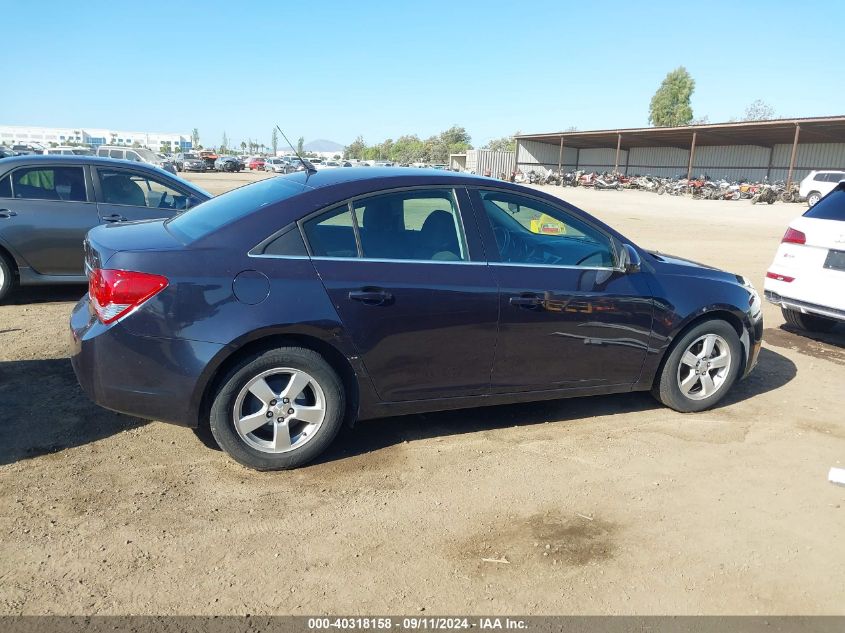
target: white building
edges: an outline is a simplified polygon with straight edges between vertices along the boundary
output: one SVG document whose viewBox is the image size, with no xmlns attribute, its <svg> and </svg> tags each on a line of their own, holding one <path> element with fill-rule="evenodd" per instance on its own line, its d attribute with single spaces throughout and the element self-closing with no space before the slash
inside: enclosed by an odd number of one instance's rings
<svg viewBox="0 0 845 633">
<path fill-rule="evenodd" d="M 85 144 L 95 147 L 106 144 L 131 146 L 137 143 L 154 151 L 177 152 L 188 150 L 192 148 L 191 138 L 189 134 L 178 134 L 154 132 L 123 131 L 100 128 L 54 128 L 23 126 L 10 126 L 0 125 L 0 145 L 12 146 L 16 144 L 41 146 L 46 148 L 55 145 L 64 145 L 72 143 Z"/>
</svg>

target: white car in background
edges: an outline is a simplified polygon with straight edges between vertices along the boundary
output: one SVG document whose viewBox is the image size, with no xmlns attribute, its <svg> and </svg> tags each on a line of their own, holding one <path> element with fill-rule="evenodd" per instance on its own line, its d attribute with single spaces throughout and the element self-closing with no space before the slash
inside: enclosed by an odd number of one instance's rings
<svg viewBox="0 0 845 633">
<path fill-rule="evenodd" d="M 807 199 L 809 207 L 813 207 L 819 200 L 833 190 L 840 181 L 845 180 L 845 170 L 827 170 L 825 171 L 811 171 L 801 182 L 799 188 L 799 196 Z"/>
<path fill-rule="evenodd" d="M 787 324 L 809 331 L 829 331 L 839 323 L 845 323 L 845 182 L 836 185 L 833 190 L 814 205 L 802 216 L 792 221 L 783 237 L 772 264 L 767 272 L 764 287 L 766 299 L 780 306 Z"/>
</svg>

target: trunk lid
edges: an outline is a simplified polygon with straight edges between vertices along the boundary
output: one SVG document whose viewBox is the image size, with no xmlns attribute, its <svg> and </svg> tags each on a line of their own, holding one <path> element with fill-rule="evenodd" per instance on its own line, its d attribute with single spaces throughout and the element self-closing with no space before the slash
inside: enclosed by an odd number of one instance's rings
<svg viewBox="0 0 845 633">
<path fill-rule="evenodd" d="M 164 225 L 164 220 L 159 219 L 134 222 L 102 225 L 94 228 L 88 233 L 84 245 L 86 269 L 101 268 L 106 268 L 109 260 L 117 252 L 159 251 L 183 248 L 185 245 L 174 236 Z"/>
</svg>

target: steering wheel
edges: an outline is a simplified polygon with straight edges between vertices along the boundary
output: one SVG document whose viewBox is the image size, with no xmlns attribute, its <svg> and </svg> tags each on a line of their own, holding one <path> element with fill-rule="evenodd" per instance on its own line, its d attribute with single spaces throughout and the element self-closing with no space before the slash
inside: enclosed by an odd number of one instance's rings
<svg viewBox="0 0 845 633">
<path fill-rule="evenodd" d="M 494 226 L 493 229 L 494 237 L 503 259 L 505 255 L 511 247 L 512 241 L 509 231 L 499 226 Z"/>
<path fill-rule="evenodd" d="M 602 253 L 599 249 L 588 254 L 580 259 L 576 262 L 576 266 L 579 266 L 587 260 L 594 256 L 598 256 L 601 257 Z"/>
</svg>

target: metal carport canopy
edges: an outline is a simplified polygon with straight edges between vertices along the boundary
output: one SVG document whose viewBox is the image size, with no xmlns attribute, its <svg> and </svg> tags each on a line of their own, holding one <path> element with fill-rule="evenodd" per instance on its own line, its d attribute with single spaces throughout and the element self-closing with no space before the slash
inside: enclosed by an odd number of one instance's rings
<svg viewBox="0 0 845 633">
<path fill-rule="evenodd" d="M 792 144 L 795 138 L 796 126 L 800 126 L 801 142 L 818 143 L 845 142 L 845 116 L 797 118 L 747 122 L 726 123 L 672 127 L 657 127 L 515 135 L 516 140 L 531 140 L 580 149 L 617 147 L 621 137 L 621 149 L 639 147 L 669 147 L 689 149 L 693 133 L 695 133 L 697 146 L 752 145 L 770 147 L 779 144 Z"/>
</svg>

